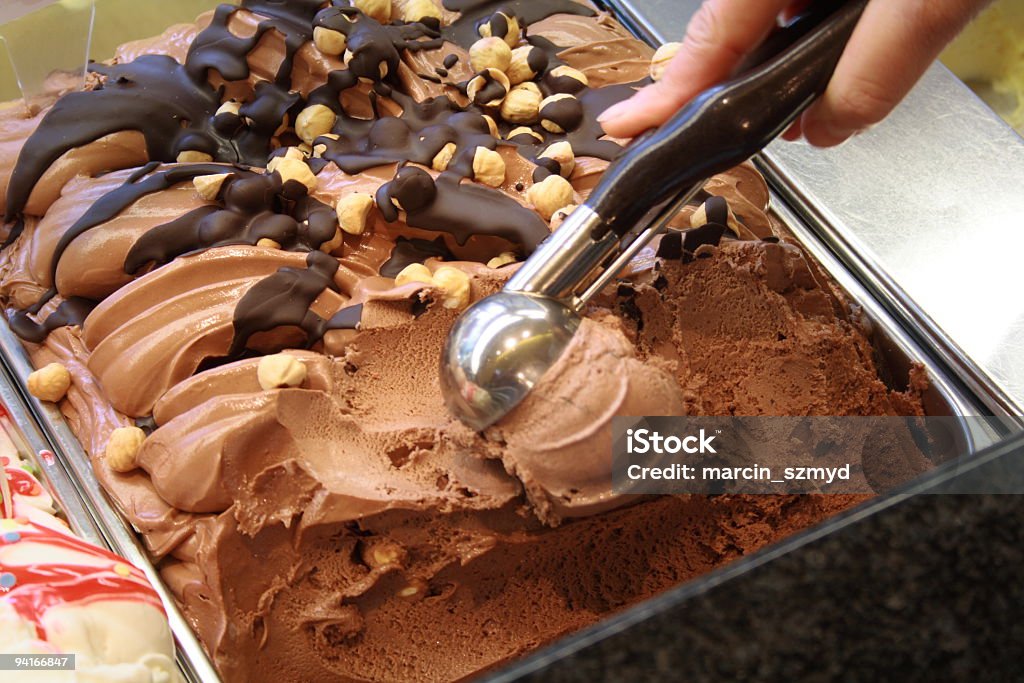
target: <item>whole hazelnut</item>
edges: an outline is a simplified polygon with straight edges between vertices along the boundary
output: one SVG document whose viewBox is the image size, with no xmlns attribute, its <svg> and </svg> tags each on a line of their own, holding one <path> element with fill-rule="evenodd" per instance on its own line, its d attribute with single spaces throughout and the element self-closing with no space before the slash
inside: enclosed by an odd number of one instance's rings
<svg viewBox="0 0 1024 683">
<path fill-rule="evenodd" d="M 433 285 L 443 293 L 441 302 L 444 307 L 449 309 L 460 310 L 469 305 L 471 292 L 469 275 L 460 269 L 450 266 L 441 266 L 433 274 Z"/>
<path fill-rule="evenodd" d="M 429 284 L 433 284 L 433 276 L 430 270 L 423 263 L 413 263 L 408 265 L 399 272 L 395 279 L 396 286 L 402 286 L 409 283 L 414 282 Z"/>
<path fill-rule="evenodd" d="M 210 154 L 196 150 L 185 150 L 178 153 L 176 160 L 179 163 L 208 163 L 213 161 L 213 158 Z"/>
<path fill-rule="evenodd" d="M 314 28 L 313 35 L 314 44 L 321 53 L 331 56 L 340 56 L 345 52 L 347 45 L 347 39 L 344 33 L 323 27 L 319 26 Z"/>
<path fill-rule="evenodd" d="M 540 71 L 547 66 L 547 55 L 540 49 L 531 45 L 516 47 L 511 53 L 510 65 L 506 71 L 511 83 L 515 85 L 535 79 Z"/>
<path fill-rule="evenodd" d="M 390 21 L 391 17 L 391 0 L 351 0 L 351 4 L 367 16 L 381 23 L 386 23 Z"/>
<path fill-rule="evenodd" d="M 128 427 L 119 427 L 113 430 L 105 450 L 105 462 L 115 471 L 124 473 L 129 472 L 137 468 L 137 457 L 146 439 L 146 434 L 141 428 L 134 426 Z"/>
<path fill-rule="evenodd" d="M 559 175 L 552 174 L 539 183 L 532 185 L 527 192 L 527 198 L 534 206 L 544 219 L 549 221 L 555 212 L 568 205 L 574 203 L 574 192 L 571 184 L 564 178 Z"/>
<path fill-rule="evenodd" d="M 260 359 L 257 369 L 257 378 L 260 385 L 264 390 L 269 390 L 288 387 L 297 387 L 303 383 L 307 375 L 307 369 L 304 363 L 291 355 L 280 353 L 264 356 Z"/>
<path fill-rule="evenodd" d="M 525 126 L 520 126 L 510 130 L 506 138 L 507 140 L 517 142 L 521 144 L 526 144 L 543 143 L 543 137 L 532 128 Z M 524 136 L 519 140 L 515 139 Z"/>
<path fill-rule="evenodd" d="M 519 41 L 521 33 L 520 26 L 517 17 L 513 14 L 503 11 L 498 11 L 479 26 L 478 32 L 480 36 L 485 38 L 494 37 L 501 38 L 510 48 L 515 47 Z"/>
<path fill-rule="evenodd" d="M 569 92 L 577 92 L 589 85 L 589 80 L 583 72 L 567 65 L 560 65 L 549 71 L 546 79 L 556 85 L 563 79 L 573 82 L 564 88 L 558 88 L 561 90 L 566 90 Z"/>
<path fill-rule="evenodd" d="M 305 185 L 309 193 L 315 191 L 318 185 L 318 181 L 316 176 L 305 162 L 287 157 L 275 157 L 272 169 L 268 165 L 268 170 L 278 173 L 283 183 L 291 181 L 295 181 Z"/>
<path fill-rule="evenodd" d="M 307 107 L 300 112 L 296 119 L 296 133 L 302 141 L 310 146 L 317 137 L 331 132 L 337 121 L 337 114 L 326 105 L 316 104 Z"/>
<path fill-rule="evenodd" d="M 499 130 L 495 121 L 490 115 L 484 114 L 482 116 L 486 123 L 489 131 L 490 135 L 495 138 L 499 138 L 500 136 Z"/>
<path fill-rule="evenodd" d="M 443 18 L 438 6 L 430 0 L 407 0 L 401 9 L 401 16 L 403 21 L 411 23 L 414 22 L 420 22 L 428 18 L 435 19 L 439 21 Z"/>
<path fill-rule="evenodd" d="M 473 161 L 473 169 L 474 179 L 486 185 L 493 187 L 498 187 L 504 183 L 506 174 L 506 165 L 501 155 L 495 151 L 481 146 L 476 148 Z"/>
<path fill-rule="evenodd" d="M 215 115 L 229 114 L 237 116 L 240 116 L 241 103 L 234 100 L 230 100 L 221 104 Z"/>
<path fill-rule="evenodd" d="M 509 67 L 512 55 L 509 45 L 501 38 L 491 37 L 478 40 L 471 46 L 469 51 L 471 68 L 478 73 L 487 69 L 496 69 L 503 72 Z"/>
<path fill-rule="evenodd" d="M 500 113 L 503 119 L 510 123 L 518 123 L 522 124 L 533 123 L 538 120 L 542 95 L 535 84 L 528 82 L 513 87 L 501 104 Z"/>
<path fill-rule="evenodd" d="M 71 376 L 65 365 L 54 362 L 32 372 L 27 378 L 27 387 L 30 394 L 43 401 L 58 402 L 63 398 L 71 385 Z"/>
<path fill-rule="evenodd" d="M 496 269 L 509 264 L 514 263 L 518 260 L 514 252 L 503 252 L 500 254 L 492 258 L 487 262 L 486 266 L 492 269 Z"/>
<path fill-rule="evenodd" d="M 335 230 L 334 236 L 328 241 L 321 243 L 318 250 L 324 253 L 331 254 L 344 244 L 344 233 L 340 228 Z"/>
<path fill-rule="evenodd" d="M 226 173 L 198 176 L 193 179 L 193 184 L 197 192 L 202 199 L 209 201 L 215 201 L 225 181 L 232 174 Z"/>
<path fill-rule="evenodd" d="M 560 141 L 550 145 L 541 152 L 538 158 L 545 159 L 550 159 L 556 161 L 559 165 L 559 174 L 566 178 L 570 177 L 575 167 L 575 161 L 574 152 L 571 145 L 568 141 Z"/>
<path fill-rule="evenodd" d="M 336 209 L 340 226 L 344 232 L 355 235 L 362 234 L 366 229 L 371 211 L 375 205 L 374 199 L 369 193 L 356 193 L 347 195 L 339 200 Z"/>
<path fill-rule="evenodd" d="M 560 93 L 545 98 L 540 105 L 540 115 L 542 127 L 552 133 L 561 134 L 569 130 L 574 130 L 579 124 L 583 116 L 582 106 L 577 98 L 570 94 Z"/>
<path fill-rule="evenodd" d="M 433 157 L 431 165 L 434 170 L 441 172 L 446 171 L 457 149 L 455 143 L 450 142 L 445 144 L 439 152 Z"/>
<path fill-rule="evenodd" d="M 467 95 L 473 103 L 481 106 L 496 107 L 500 105 L 509 92 L 510 84 L 506 75 L 502 71 L 491 68 L 483 71 L 472 78 L 467 85 Z"/>
</svg>

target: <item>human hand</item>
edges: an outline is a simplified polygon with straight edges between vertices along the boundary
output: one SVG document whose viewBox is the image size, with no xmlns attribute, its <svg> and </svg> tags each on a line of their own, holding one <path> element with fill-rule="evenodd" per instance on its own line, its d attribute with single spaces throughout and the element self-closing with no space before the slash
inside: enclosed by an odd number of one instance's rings
<svg viewBox="0 0 1024 683">
<path fill-rule="evenodd" d="M 912 88 L 945 46 L 990 0 L 872 0 L 867 6 L 841 58 L 825 93 L 782 136 L 791 141 L 803 135 L 811 144 L 822 147 L 834 146 L 885 118 Z M 684 40 L 660 80 L 604 112 L 599 119 L 607 135 L 627 139 L 664 122 L 700 92 L 726 79 L 739 62 L 774 28 L 779 17 L 790 18 L 808 3 L 804 0 L 706 0 L 688 24 Z"/>
</svg>

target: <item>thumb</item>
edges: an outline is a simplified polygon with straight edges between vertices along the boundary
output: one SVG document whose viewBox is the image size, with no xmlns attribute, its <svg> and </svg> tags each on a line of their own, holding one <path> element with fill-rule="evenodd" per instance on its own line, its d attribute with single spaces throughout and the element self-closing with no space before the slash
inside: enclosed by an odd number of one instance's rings
<svg viewBox="0 0 1024 683">
<path fill-rule="evenodd" d="M 609 108 L 598 118 L 607 134 L 619 138 L 629 138 L 664 122 L 697 94 L 726 78 L 748 51 L 757 45 L 774 26 L 780 11 L 789 5 L 790 0 L 765 0 L 757 2 L 746 0 L 706 0 L 690 21 L 683 42 L 659 81 L 637 92 L 633 97 Z"/>
</svg>

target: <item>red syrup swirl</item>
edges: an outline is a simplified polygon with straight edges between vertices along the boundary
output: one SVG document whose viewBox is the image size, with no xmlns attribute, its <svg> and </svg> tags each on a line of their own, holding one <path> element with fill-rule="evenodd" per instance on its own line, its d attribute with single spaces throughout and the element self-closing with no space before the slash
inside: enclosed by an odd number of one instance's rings
<svg viewBox="0 0 1024 683">
<path fill-rule="evenodd" d="M 0 600 L 9 603 L 25 621 L 34 624 L 39 639 L 47 640 L 42 618 L 50 608 L 63 604 L 75 604 L 84 605 L 105 600 L 127 600 L 151 605 L 163 612 L 161 601 L 140 570 L 113 554 L 70 535 L 19 518 L 0 521 Z M 3 548 L 9 545 L 28 542 L 44 545 L 86 558 L 76 561 L 75 557 L 54 561 L 42 561 L 25 565 L 13 565 L 3 561 Z"/>
</svg>

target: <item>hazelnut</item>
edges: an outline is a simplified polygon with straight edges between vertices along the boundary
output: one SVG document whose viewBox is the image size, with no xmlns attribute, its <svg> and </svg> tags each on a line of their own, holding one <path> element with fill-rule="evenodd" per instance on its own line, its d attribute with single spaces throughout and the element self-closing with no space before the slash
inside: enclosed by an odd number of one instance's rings
<svg viewBox="0 0 1024 683">
<path fill-rule="evenodd" d="M 327 145 L 322 143 L 312 146 L 312 158 L 322 158 L 323 154 L 327 152 Z"/>
<path fill-rule="evenodd" d="M 379 79 L 382 80 L 386 77 L 389 72 L 389 67 L 387 61 L 382 61 L 378 63 L 378 71 Z M 343 56 L 343 63 L 348 66 L 354 57 L 354 53 L 350 50 L 346 50 Z M 372 84 L 374 80 L 367 75 L 360 75 L 358 80 L 364 83 Z"/>
<path fill-rule="evenodd" d="M 652 79 L 656 81 L 661 79 L 668 65 L 681 48 L 682 43 L 678 42 L 670 42 L 662 45 L 658 48 L 652 58 L 649 72 Z"/>
<path fill-rule="evenodd" d="M 345 52 L 347 45 L 347 39 L 344 33 L 323 27 L 319 26 L 314 28 L 313 35 L 313 41 L 316 47 L 321 53 L 331 56 L 340 56 Z"/>
<path fill-rule="evenodd" d="M 551 159 L 557 162 L 560 168 L 559 173 L 564 177 L 569 178 L 575 167 L 575 159 L 573 150 L 571 144 L 567 141 L 560 141 L 550 145 L 542 151 L 538 158 L 543 159 Z"/>
<path fill-rule="evenodd" d="M 113 430 L 105 450 L 105 460 L 109 467 L 118 472 L 129 472 L 137 467 L 137 457 L 146 439 L 146 434 L 141 428 L 134 426 L 128 427 L 119 427 Z"/>
<path fill-rule="evenodd" d="M 381 23 L 386 23 L 390 21 L 391 17 L 391 0 L 351 0 L 351 4 L 367 16 Z"/>
<path fill-rule="evenodd" d="M 53 362 L 29 374 L 27 381 L 27 387 L 30 394 L 41 400 L 53 402 L 58 402 L 64 397 L 71 384 L 71 376 L 66 367 L 59 363 Z"/>
<path fill-rule="evenodd" d="M 552 216 L 549 223 L 549 229 L 553 232 L 557 230 L 568 217 L 577 207 L 575 204 L 571 204 L 558 209 Z"/>
<path fill-rule="evenodd" d="M 458 310 L 465 308 L 470 303 L 470 279 L 468 274 L 457 268 L 450 266 L 442 266 L 433 273 L 433 285 L 443 293 L 441 302 L 444 308 Z"/>
<path fill-rule="evenodd" d="M 583 72 L 568 65 L 560 65 L 548 72 L 548 79 L 556 79 L 567 78 L 578 82 L 583 87 L 589 86 L 589 80 Z M 573 90 L 577 90 L 581 88 L 573 88 Z"/>
<path fill-rule="evenodd" d="M 482 116 L 487 124 L 489 132 L 491 136 L 496 138 L 500 138 L 499 130 L 495 121 L 490 115 L 483 114 Z"/>
<path fill-rule="evenodd" d="M 505 181 L 506 167 L 504 160 L 499 153 L 481 146 L 476 148 L 473 160 L 473 171 L 475 180 L 492 187 L 498 187 Z"/>
<path fill-rule="evenodd" d="M 531 81 L 538 76 L 538 69 L 542 70 L 547 64 L 547 57 L 542 50 L 531 45 L 523 45 L 511 51 L 510 63 L 506 71 L 511 83 L 515 85 L 524 82 Z"/>
<path fill-rule="evenodd" d="M 229 101 L 222 103 L 214 115 L 231 114 L 236 116 L 240 116 L 241 103 L 234 100 L 229 100 Z"/>
<path fill-rule="evenodd" d="M 296 119 L 296 135 L 307 144 L 311 145 L 316 138 L 331 131 L 337 121 L 337 114 L 326 105 L 316 104 L 302 110 Z"/>
<path fill-rule="evenodd" d="M 368 545 L 364 546 L 361 553 L 363 562 L 368 566 L 372 568 L 379 568 L 394 565 L 401 565 L 406 557 L 406 551 L 396 542 L 382 540 Z"/>
<path fill-rule="evenodd" d="M 193 184 L 200 197 L 205 200 L 212 201 L 216 200 L 225 181 L 231 174 L 226 173 L 197 176 L 193 180 Z"/>
<path fill-rule="evenodd" d="M 281 244 L 273 239 L 267 238 L 261 238 L 256 242 L 256 246 L 271 249 L 281 249 Z"/>
<path fill-rule="evenodd" d="M 304 363 L 293 356 L 281 353 L 264 356 L 260 359 L 257 369 L 257 378 L 260 385 L 264 390 L 269 390 L 287 387 L 296 387 L 302 384 L 307 375 L 307 369 Z"/>
<path fill-rule="evenodd" d="M 478 40 L 471 46 L 469 51 L 471 68 L 477 72 L 489 69 L 496 69 L 503 72 L 510 67 L 511 59 L 511 49 L 505 41 L 497 37 L 491 37 Z"/>
<path fill-rule="evenodd" d="M 755 235 L 738 220 L 727 200 L 720 198 L 726 208 L 726 227 L 741 239 L 758 239 Z M 690 216 L 690 226 L 693 228 L 700 227 L 708 223 L 707 208 L 709 202 L 716 198 L 713 197 L 700 205 Z"/>
<path fill-rule="evenodd" d="M 344 241 L 344 237 L 343 233 L 340 229 L 336 229 L 334 236 L 329 240 L 323 243 L 319 246 L 319 250 L 324 253 L 330 254 L 340 247 L 341 247 Z"/>
<path fill-rule="evenodd" d="M 527 198 L 534 206 L 545 220 L 550 220 L 554 213 L 563 207 L 572 204 L 574 200 L 573 188 L 567 180 L 559 175 L 552 174 L 539 183 L 532 185 L 527 192 Z"/>
<path fill-rule="evenodd" d="M 366 193 L 352 193 L 339 200 L 336 209 L 341 230 L 349 234 L 357 235 L 363 233 L 366 229 L 371 211 L 375 205 L 373 197 Z"/>
<path fill-rule="evenodd" d="M 521 34 L 519 23 L 517 18 L 514 14 L 510 14 L 503 11 L 498 11 L 487 20 L 479 26 L 478 32 L 481 37 L 487 38 L 494 37 L 501 38 L 510 48 L 515 46 L 518 42 Z"/>
<path fill-rule="evenodd" d="M 542 95 L 536 85 L 531 82 L 527 82 L 516 86 L 510 91 L 501 104 L 500 113 L 505 120 L 511 123 L 532 123 L 537 120 L 542 99 Z"/>
<path fill-rule="evenodd" d="M 457 149 L 455 143 L 450 142 L 445 144 L 439 152 L 433 158 L 431 165 L 434 170 L 441 172 L 446 171 Z"/>
<path fill-rule="evenodd" d="M 303 150 L 299 147 L 288 147 L 285 151 L 284 157 L 289 159 L 293 159 L 303 161 L 306 159 L 306 155 Z"/>
<path fill-rule="evenodd" d="M 520 136 L 528 136 L 537 143 L 543 143 L 543 137 L 531 128 L 526 126 L 520 126 L 511 130 L 505 138 L 510 141 L 515 141 L 514 139 Z M 520 144 L 532 144 L 525 140 L 519 140 Z"/>
<path fill-rule="evenodd" d="M 582 106 L 574 95 L 561 93 L 546 97 L 540 104 L 540 115 L 542 127 L 552 133 L 561 134 L 566 132 L 566 127 L 570 130 L 575 129 L 582 119 Z"/>
<path fill-rule="evenodd" d="M 467 95 L 472 102 L 481 106 L 496 107 L 500 105 L 508 93 L 510 86 L 507 76 L 502 71 L 491 68 L 483 71 L 472 78 L 467 85 Z"/>
<path fill-rule="evenodd" d="M 278 157 L 273 160 L 273 168 L 268 167 L 269 171 L 278 173 L 281 178 L 283 184 L 291 181 L 295 181 L 304 185 L 310 193 L 316 190 L 318 183 L 317 178 L 307 164 L 303 161 L 286 157 Z"/>
<path fill-rule="evenodd" d="M 207 153 L 195 150 L 185 150 L 178 153 L 176 160 L 179 163 L 208 163 L 213 161 L 213 157 Z"/>
<path fill-rule="evenodd" d="M 397 594 L 400 598 L 411 601 L 420 599 L 425 595 L 428 588 L 426 582 L 421 579 L 412 579 L 406 586 L 398 591 Z"/>
<path fill-rule="evenodd" d="M 497 256 L 492 258 L 487 262 L 486 266 L 492 269 L 496 269 L 508 264 L 517 262 L 516 254 L 512 252 L 503 252 Z"/>
<path fill-rule="evenodd" d="M 440 22 L 442 15 L 440 10 L 435 3 L 430 0 L 407 0 L 401 10 L 401 16 L 403 21 L 408 22 L 421 22 L 427 18 L 437 19 Z"/>
<path fill-rule="evenodd" d="M 423 263 L 413 263 L 408 265 L 399 272 L 395 278 L 396 286 L 402 286 L 409 283 L 414 282 L 424 283 L 428 285 L 433 284 L 433 276 L 430 270 Z"/>
</svg>

